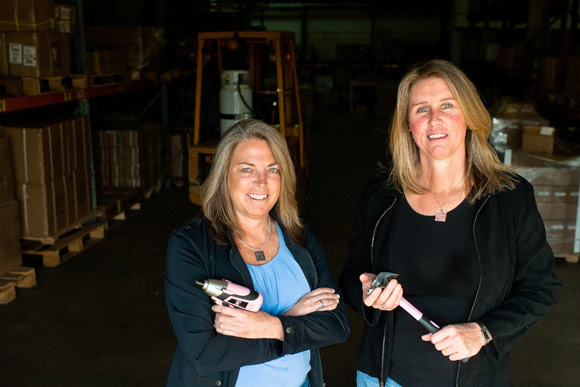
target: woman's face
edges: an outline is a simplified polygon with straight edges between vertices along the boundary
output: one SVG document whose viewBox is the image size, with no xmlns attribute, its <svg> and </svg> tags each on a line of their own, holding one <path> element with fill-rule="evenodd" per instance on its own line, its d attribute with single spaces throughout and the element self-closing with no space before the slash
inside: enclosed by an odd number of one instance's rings
<svg viewBox="0 0 580 387">
<path fill-rule="evenodd" d="M 440 77 L 431 77 L 419 81 L 411 86 L 408 111 L 408 122 L 413 138 L 419 149 L 422 161 L 449 160 L 454 158 L 463 159 L 465 155 L 465 138 L 467 129 L 463 115 L 455 98 L 446 82 Z"/>
<path fill-rule="evenodd" d="M 281 176 L 275 159 L 268 143 L 263 140 L 252 139 L 239 143 L 235 149 L 230 162 L 227 181 L 229 194 L 233 205 L 235 214 L 238 220 L 247 219 L 260 219 L 266 217 L 279 198 L 281 186 Z"/>
</svg>

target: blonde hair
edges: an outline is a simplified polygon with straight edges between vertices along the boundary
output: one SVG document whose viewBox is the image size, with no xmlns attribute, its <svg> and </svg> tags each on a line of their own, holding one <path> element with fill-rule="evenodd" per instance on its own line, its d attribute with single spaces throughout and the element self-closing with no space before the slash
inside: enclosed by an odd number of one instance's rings
<svg viewBox="0 0 580 387">
<path fill-rule="evenodd" d="M 408 120 L 408 108 L 411 89 L 418 81 L 433 77 L 441 78 L 446 82 L 454 96 L 463 115 L 467 128 L 465 140 L 466 155 L 465 162 L 465 179 L 467 186 L 472 187 L 466 198 L 471 202 L 487 194 L 514 188 L 514 173 L 499 160 L 495 151 L 487 141 L 492 129 L 492 120 L 481 99 L 475 86 L 463 72 L 453 64 L 444 60 L 434 59 L 416 66 L 403 77 L 399 85 L 396 105 L 391 126 L 390 140 L 389 144 L 393 159 L 393 167 L 390 174 L 390 181 L 398 189 L 420 194 L 426 192 L 428 188 L 422 185 L 419 150 L 411 135 Z"/>
<path fill-rule="evenodd" d="M 303 239 L 304 227 L 298 215 L 298 205 L 295 197 L 296 185 L 296 175 L 286 140 L 278 131 L 259 120 L 249 119 L 234 124 L 223 136 L 218 144 L 215 156 L 208 176 L 201 188 L 202 211 L 209 222 L 210 233 L 217 243 L 223 245 L 229 244 L 228 230 L 240 231 L 236 220 L 227 182 L 229 166 L 234 152 L 239 144 L 245 141 L 257 139 L 266 141 L 270 147 L 279 169 L 281 178 L 281 186 L 279 199 L 270 211 L 270 216 L 285 227 L 291 240 L 295 243 L 300 243 Z"/>
</svg>

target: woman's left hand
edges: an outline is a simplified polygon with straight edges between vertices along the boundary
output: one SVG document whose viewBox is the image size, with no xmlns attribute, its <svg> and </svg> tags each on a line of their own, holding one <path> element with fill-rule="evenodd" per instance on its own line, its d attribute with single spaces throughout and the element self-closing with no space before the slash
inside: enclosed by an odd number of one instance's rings
<svg viewBox="0 0 580 387">
<path fill-rule="evenodd" d="M 477 323 L 468 323 L 464 324 L 456 324 L 446 326 L 434 334 L 429 333 L 421 337 L 423 341 L 429 341 L 434 344 L 436 349 L 446 356 L 452 361 L 457 361 L 474 356 L 478 353 L 485 344 L 485 340 L 481 332 L 481 329 Z"/>
<path fill-rule="evenodd" d="M 282 340 L 284 339 L 283 327 L 281 321 L 276 317 L 262 311 L 252 312 L 236 308 L 217 305 L 213 305 L 212 309 L 216 314 L 214 321 L 214 327 L 217 333 L 229 336 L 252 339 L 268 338 Z"/>
<path fill-rule="evenodd" d="M 338 306 L 340 297 L 333 288 L 326 288 L 318 288 L 308 293 L 302 297 L 288 310 L 282 315 L 286 316 L 301 316 L 320 311 L 332 311 Z"/>
</svg>

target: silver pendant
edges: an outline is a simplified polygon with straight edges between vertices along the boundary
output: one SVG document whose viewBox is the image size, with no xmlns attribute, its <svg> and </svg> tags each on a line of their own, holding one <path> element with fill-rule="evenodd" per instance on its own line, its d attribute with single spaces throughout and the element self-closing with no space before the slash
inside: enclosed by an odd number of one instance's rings
<svg viewBox="0 0 580 387">
<path fill-rule="evenodd" d="M 438 222 L 446 222 L 446 213 L 444 210 L 440 209 L 441 210 L 437 210 L 435 214 L 435 221 Z"/>
<path fill-rule="evenodd" d="M 264 252 L 260 250 L 259 250 L 255 252 L 256 261 L 260 262 L 261 261 L 265 261 L 266 259 Z"/>
</svg>

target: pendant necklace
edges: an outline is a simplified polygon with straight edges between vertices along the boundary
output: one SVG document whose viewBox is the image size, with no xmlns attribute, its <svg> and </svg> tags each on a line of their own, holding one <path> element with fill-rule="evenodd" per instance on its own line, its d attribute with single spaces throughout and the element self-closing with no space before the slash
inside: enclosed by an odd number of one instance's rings
<svg viewBox="0 0 580 387">
<path fill-rule="evenodd" d="M 267 238 L 263 245 L 258 249 L 249 246 L 240 239 L 240 238 L 236 237 L 236 238 L 242 245 L 251 250 L 254 251 L 255 256 L 257 262 L 265 261 L 266 259 L 265 255 L 263 251 L 264 248 L 268 242 L 270 238 L 271 234 L 271 219 L 272 218 L 268 217 L 269 221 L 269 230 Z"/>
<path fill-rule="evenodd" d="M 438 201 L 434 193 L 433 196 L 440 207 L 440 209 L 436 210 L 435 215 L 435 221 L 438 222 L 446 222 L 446 218 L 447 212 L 443 210 L 443 206 L 447 201 L 451 195 L 450 194 L 442 204 Z"/>
<path fill-rule="evenodd" d="M 436 195 L 432 192 L 431 192 L 435 200 L 439 206 L 440 208 L 435 212 L 435 216 L 434 220 L 437 222 L 446 222 L 447 211 L 443 210 L 443 206 L 444 206 L 451 196 L 454 190 L 457 186 L 452 188 L 449 194 L 445 200 L 441 204 L 438 199 Z M 464 181 L 462 180 L 460 184 L 458 186 Z"/>
</svg>

